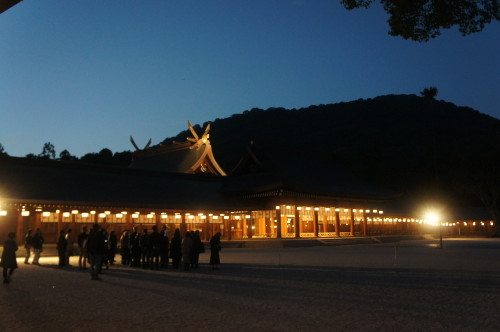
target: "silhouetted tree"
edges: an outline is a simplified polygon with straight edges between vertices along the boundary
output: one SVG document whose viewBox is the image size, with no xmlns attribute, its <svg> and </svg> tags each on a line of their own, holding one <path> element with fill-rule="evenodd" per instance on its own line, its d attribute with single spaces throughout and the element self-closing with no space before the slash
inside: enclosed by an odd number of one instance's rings
<svg viewBox="0 0 500 332">
<path fill-rule="evenodd" d="M 55 159 L 56 154 L 54 145 L 52 143 L 48 142 L 44 144 L 42 151 L 39 155 L 39 158 L 46 159 Z"/>
<path fill-rule="evenodd" d="M 68 150 L 64 149 L 64 150 L 60 152 L 59 156 L 59 160 L 64 161 L 73 161 L 78 160 L 78 158 L 70 153 Z"/>
<path fill-rule="evenodd" d="M 458 25 L 458 27 L 463 36 L 482 31 L 486 25 L 496 20 L 500 20 L 500 5 L 498 0 L 421 0 L 417 1 L 403 0 L 379 0 L 385 10 L 389 15 L 388 23 L 390 27 L 389 35 L 398 36 L 420 42 L 425 42 L 440 35 L 442 29 L 447 29 Z M 370 7 L 376 0 L 341 0 L 342 5 L 347 9 L 364 8 Z"/>
<path fill-rule="evenodd" d="M 438 89 L 435 87 L 430 87 L 428 88 L 424 88 L 424 90 L 420 93 L 422 97 L 426 98 L 430 100 L 434 100 L 438 93 Z"/>
<path fill-rule="evenodd" d="M 0 157 L 5 157 L 9 155 L 5 152 L 5 151 L 4 147 L 0 142 Z"/>
</svg>

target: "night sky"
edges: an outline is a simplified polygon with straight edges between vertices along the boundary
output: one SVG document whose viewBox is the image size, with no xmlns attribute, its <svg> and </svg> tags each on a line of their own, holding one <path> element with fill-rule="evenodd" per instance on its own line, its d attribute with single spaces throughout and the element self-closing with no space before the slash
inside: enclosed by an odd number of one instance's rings
<svg viewBox="0 0 500 332">
<path fill-rule="evenodd" d="M 134 149 L 129 141 L 130 134 L 141 147 L 152 137 L 153 145 L 187 128 L 187 120 L 199 124 L 256 107 L 265 109 L 271 107 L 299 108 L 311 105 L 342 102 L 388 94 L 418 94 L 426 87 L 435 86 L 440 90 L 437 98 L 472 108 L 500 119 L 500 26 L 498 22 L 488 25 L 483 32 L 464 37 L 455 29 L 447 30 L 439 37 L 427 43 L 419 43 L 388 35 L 387 15 L 379 6 L 347 12 L 336 0 L 242 1 L 238 0 L 216 1 L 132 1 L 118 0 L 95 1 L 25 0 L 0 15 L 0 142 L 11 156 L 23 156 L 29 153 L 39 154 L 45 142 L 53 142 L 57 155 L 64 149 L 77 156 L 107 148 L 115 152 Z"/>
</svg>

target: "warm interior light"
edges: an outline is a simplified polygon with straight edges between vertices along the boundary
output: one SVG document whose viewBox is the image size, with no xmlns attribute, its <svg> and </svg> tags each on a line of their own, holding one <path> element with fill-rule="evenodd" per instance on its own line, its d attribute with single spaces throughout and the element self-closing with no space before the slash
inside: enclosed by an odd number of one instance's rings
<svg viewBox="0 0 500 332">
<path fill-rule="evenodd" d="M 122 218 L 123 216 L 123 214 L 119 213 L 117 213 L 116 216 L 118 218 Z"/>
<path fill-rule="evenodd" d="M 154 215 L 152 214 L 147 214 L 147 218 L 149 219 L 153 219 L 154 217 Z"/>
<path fill-rule="evenodd" d="M 78 214 L 79 211 L 77 210 L 72 210 L 71 213 L 74 214 Z"/>
<path fill-rule="evenodd" d="M 106 218 L 107 214 L 105 213 L 99 213 L 98 217 L 99 215 L 99 218 Z"/>
<path fill-rule="evenodd" d="M 67 218 L 70 217 L 70 212 L 63 212 L 63 217 Z"/>
<path fill-rule="evenodd" d="M 132 218 L 138 218 L 139 216 L 139 214 L 135 213 L 133 213 L 132 216 Z"/>
<path fill-rule="evenodd" d="M 51 213 L 46 211 L 44 212 L 42 212 L 42 216 L 45 217 L 49 217 Z"/>
<path fill-rule="evenodd" d="M 7 215 L 7 211 L 5 210 L 0 210 L 0 216 L 6 216 Z"/>
<path fill-rule="evenodd" d="M 250 219 L 252 217 L 250 215 L 246 215 L 245 217 L 246 219 Z"/>
<path fill-rule="evenodd" d="M 168 215 L 166 214 L 162 214 L 161 217 L 161 219 L 167 219 L 168 217 Z"/>
<path fill-rule="evenodd" d="M 218 216 L 213 216 L 211 217 L 215 220 L 218 220 Z"/>
<path fill-rule="evenodd" d="M 127 211 L 122 211 L 121 214 L 123 215 L 127 215 Z"/>
<path fill-rule="evenodd" d="M 30 212 L 28 211 L 22 211 L 21 215 L 24 216 L 29 216 L 30 214 Z"/>
<path fill-rule="evenodd" d="M 175 219 L 181 219 L 182 218 L 180 214 L 176 214 L 175 217 Z"/>
<path fill-rule="evenodd" d="M 110 211 L 106 211 L 104 212 L 106 215 L 110 215 L 112 213 Z"/>
<path fill-rule="evenodd" d="M 90 214 L 95 215 L 96 213 L 96 211 L 90 211 Z"/>
<path fill-rule="evenodd" d="M 82 213 L 82 217 L 85 218 L 89 217 L 89 213 Z"/>
</svg>

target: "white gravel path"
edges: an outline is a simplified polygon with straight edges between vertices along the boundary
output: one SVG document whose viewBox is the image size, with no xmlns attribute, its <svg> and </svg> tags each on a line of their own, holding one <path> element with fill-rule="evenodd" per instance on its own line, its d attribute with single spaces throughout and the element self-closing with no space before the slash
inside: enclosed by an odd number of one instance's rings
<svg viewBox="0 0 500 332">
<path fill-rule="evenodd" d="M 326 246 L 293 248 L 251 249 L 223 249 L 221 253 L 222 269 L 214 272 L 207 266 L 209 253 L 201 254 L 202 268 L 188 272 L 168 270 L 156 271 L 138 269 L 115 265 L 103 273 L 101 281 L 91 281 L 88 271 L 79 271 L 76 267 L 58 268 L 56 257 L 41 257 L 41 266 L 24 265 L 19 258 L 20 267 L 13 276 L 11 283 L 0 287 L 0 331 L 174 331 L 425 331 L 500 331 L 500 240 L 493 239 L 446 240 L 444 249 L 435 248 L 436 241 L 407 241 L 396 244 L 331 247 Z M 76 258 L 72 258 L 71 265 L 77 265 Z"/>
</svg>

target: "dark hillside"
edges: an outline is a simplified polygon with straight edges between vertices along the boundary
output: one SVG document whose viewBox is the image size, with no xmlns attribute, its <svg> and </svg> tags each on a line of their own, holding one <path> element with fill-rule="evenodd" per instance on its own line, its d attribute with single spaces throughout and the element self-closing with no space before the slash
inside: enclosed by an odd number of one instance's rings
<svg viewBox="0 0 500 332">
<path fill-rule="evenodd" d="M 388 95 L 375 98 L 335 104 L 311 106 L 306 108 L 289 110 L 281 108 L 254 109 L 223 119 L 217 119 L 211 123 L 211 141 L 220 164 L 228 171 L 237 163 L 246 144 L 252 140 L 262 145 L 266 144 L 281 151 L 324 162 L 333 162 L 343 164 L 360 176 L 376 184 L 408 193 L 426 193 L 437 185 L 442 191 L 461 195 L 466 192 L 465 183 L 476 160 L 491 160 L 495 154 L 500 156 L 500 120 L 488 116 L 466 107 L 459 107 L 445 101 L 433 101 L 413 95 Z M 189 132 L 184 131 L 173 140 L 183 140 Z"/>
</svg>

